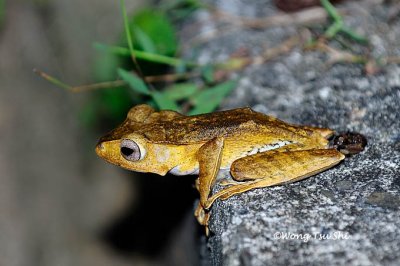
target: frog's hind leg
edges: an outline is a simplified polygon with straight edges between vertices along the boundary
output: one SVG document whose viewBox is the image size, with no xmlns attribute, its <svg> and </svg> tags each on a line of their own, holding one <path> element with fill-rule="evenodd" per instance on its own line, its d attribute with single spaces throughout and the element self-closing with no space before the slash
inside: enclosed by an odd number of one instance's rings
<svg viewBox="0 0 400 266">
<path fill-rule="evenodd" d="M 301 126 L 303 129 L 310 130 L 314 132 L 316 132 L 321 136 L 326 139 L 328 139 L 332 136 L 333 136 L 335 132 L 332 130 L 328 128 L 324 128 L 308 126 Z"/>
<path fill-rule="evenodd" d="M 268 151 L 250 156 L 244 157 L 237 160 L 231 165 L 231 174 L 234 180 L 241 181 L 240 184 L 233 185 L 224 188 L 209 198 L 203 207 L 208 210 L 216 199 L 224 200 L 232 196 L 252 189 L 265 187 L 294 182 L 308 177 L 323 171 L 335 165 L 345 158 L 343 154 L 334 149 L 313 149 L 309 150 L 287 151 L 282 152 L 274 151 Z"/>
</svg>

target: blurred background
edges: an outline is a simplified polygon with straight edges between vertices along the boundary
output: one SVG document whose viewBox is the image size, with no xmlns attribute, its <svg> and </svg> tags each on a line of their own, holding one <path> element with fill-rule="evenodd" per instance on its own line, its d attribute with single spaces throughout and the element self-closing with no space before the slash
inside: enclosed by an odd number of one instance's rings
<svg viewBox="0 0 400 266">
<path fill-rule="evenodd" d="M 128 108 L 136 102 L 144 101 L 139 95 L 131 93 L 127 101 L 127 90 L 103 87 L 100 91 L 75 93 L 55 86 L 37 75 L 31 70 L 38 69 L 50 74 L 71 85 L 78 85 L 117 79 L 116 66 L 132 67 L 132 63 L 94 48 L 93 43 L 116 44 L 123 43 L 124 26 L 119 2 L 112 0 L 81 1 L 77 0 L 16 0 L 10 1 L 0 0 L 0 265 L 196 265 L 199 260 L 197 238 L 200 229 L 195 222 L 192 212 L 196 195 L 192 178 L 186 177 L 136 175 L 106 163 L 95 156 L 94 147 L 99 137 L 122 121 Z M 144 0 L 126 2 L 126 8 L 131 15 L 144 7 Z M 165 51 L 172 55 L 176 50 Z"/>
</svg>

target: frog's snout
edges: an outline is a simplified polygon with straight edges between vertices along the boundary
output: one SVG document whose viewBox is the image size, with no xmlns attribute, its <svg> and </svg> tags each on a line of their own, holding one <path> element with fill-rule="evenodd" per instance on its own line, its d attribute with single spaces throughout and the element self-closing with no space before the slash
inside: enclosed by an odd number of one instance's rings
<svg viewBox="0 0 400 266">
<path fill-rule="evenodd" d="M 95 150 L 98 156 L 103 157 L 104 157 L 105 148 L 102 142 L 99 142 L 96 146 Z"/>
</svg>

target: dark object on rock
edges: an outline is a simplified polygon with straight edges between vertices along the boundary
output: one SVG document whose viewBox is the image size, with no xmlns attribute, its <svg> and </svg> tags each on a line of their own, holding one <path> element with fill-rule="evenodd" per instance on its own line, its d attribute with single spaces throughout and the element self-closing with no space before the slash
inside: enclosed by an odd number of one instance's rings
<svg viewBox="0 0 400 266">
<path fill-rule="evenodd" d="M 353 132 L 345 132 L 347 133 L 342 133 L 338 135 L 335 135 L 331 142 L 332 142 L 332 147 L 336 149 L 342 153 L 346 155 L 351 155 L 359 153 L 364 150 L 365 146 L 367 145 L 367 141 L 365 137 L 361 134 Z"/>
</svg>

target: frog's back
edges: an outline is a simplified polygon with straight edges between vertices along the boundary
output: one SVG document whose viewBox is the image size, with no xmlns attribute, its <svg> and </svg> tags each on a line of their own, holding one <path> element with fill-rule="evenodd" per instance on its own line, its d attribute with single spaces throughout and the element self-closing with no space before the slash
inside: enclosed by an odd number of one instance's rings
<svg viewBox="0 0 400 266">
<path fill-rule="evenodd" d="M 241 108 L 231 110 L 193 116 L 178 116 L 171 120 L 167 121 L 160 121 L 148 125 L 144 124 L 138 131 L 153 142 L 179 144 L 188 144 L 192 143 L 205 142 L 216 137 L 224 137 L 226 138 L 247 135 L 264 135 L 274 139 L 278 139 L 284 136 L 294 139 L 306 138 L 313 134 L 312 130 L 308 130 L 300 126 L 288 124 L 278 119 L 256 112 L 249 108 Z"/>
</svg>

